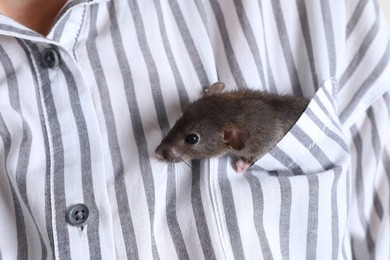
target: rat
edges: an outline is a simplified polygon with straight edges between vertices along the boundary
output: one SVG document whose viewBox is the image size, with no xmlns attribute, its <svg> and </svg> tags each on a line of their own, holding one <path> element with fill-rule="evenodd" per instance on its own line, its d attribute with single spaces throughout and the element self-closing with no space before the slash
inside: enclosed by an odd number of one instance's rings
<svg viewBox="0 0 390 260">
<path fill-rule="evenodd" d="M 297 121 L 308 105 L 309 101 L 302 97 L 272 94 L 264 91 L 246 89 L 227 92 L 222 92 L 225 83 L 216 82 L 207 89 L 202 97 L 189 105 L 155 150 L 157 157 L 162 160 L 174 163 L 187 160 L 217 157 L 228 154 L 236 157 L 235 170 L 239 173 L 244 173 L 251 165 L 274 147 L 285 135 Z"/>
</svg>

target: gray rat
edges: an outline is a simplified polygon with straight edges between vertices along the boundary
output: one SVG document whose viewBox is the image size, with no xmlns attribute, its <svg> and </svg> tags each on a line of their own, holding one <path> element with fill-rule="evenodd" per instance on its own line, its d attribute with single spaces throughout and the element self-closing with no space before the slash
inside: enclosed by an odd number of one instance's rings
<svg viewBox="0 0 390 260">
<path fill-rule="evenodd" d="M 203 97 L 189 105 L 155 151 L 158 158 L 170 162 L 179 162 L 185 160 L 210 158 L 230 154 L 238 158 L 235 164 L 237 172 L 242 173 L 246 171 L 248 167 L 270 150 L 277 144 L 296 122 L 307 106 L 309 101 L 300 97 L 275 95 L 263 91 L 249 90 L 239 90 L 221 93 L 225 83 L 217 82 L 207 89 Z"/>
</svg>

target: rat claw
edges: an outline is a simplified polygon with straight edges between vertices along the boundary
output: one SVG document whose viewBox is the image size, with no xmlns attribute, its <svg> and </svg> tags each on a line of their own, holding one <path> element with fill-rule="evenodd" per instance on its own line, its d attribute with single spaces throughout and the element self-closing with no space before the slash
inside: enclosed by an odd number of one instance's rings
<svg viewBox="0 0 390 260">
<path fill-rule="evenodd" d="M 241 174 L 245 173 L 247 169 L 251 166 L 251 163 L 245 162 L 241 159 L 240 159 L 236 161 L 236 169 L 237 173 Z"/>
</svg>

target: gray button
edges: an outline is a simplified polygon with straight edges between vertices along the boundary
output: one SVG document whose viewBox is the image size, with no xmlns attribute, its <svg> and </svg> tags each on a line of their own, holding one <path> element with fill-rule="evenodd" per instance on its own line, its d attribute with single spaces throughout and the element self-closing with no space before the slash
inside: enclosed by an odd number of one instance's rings
<svg viewBox="0 0 390 260">
<path fill-rule="evenodd" d="M 73 226 L 80 227 L 84 226 L 89 223 L 88 222 L 89 215 L 89 211 L 88 207 L 84 204 L 80 204 L 77 204 L 70 207 L 67 214 L 67 219 L 69 224 Z"/>
<path fill-rule="evenodd" d="M 58 65 L 59 64 L 59 60 L 60 58 L 59 54 L 55 48 L 48 48 L 43 51 L 43 61 L 45 65 L 49 68 L 52 68 Z"/>
</svg>

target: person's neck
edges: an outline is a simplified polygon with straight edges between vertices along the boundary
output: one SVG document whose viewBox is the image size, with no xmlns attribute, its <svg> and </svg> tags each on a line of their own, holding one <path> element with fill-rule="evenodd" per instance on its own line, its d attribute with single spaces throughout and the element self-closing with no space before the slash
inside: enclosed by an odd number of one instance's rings
<svg viewBox="0 0 390 260">
<path fill-rule="evenodd" d="M 53 22 L 59 12 L 66 2 L 66 0 L 0 0 L 0 12 L 8 16 L 23 25 L 43 35 L 47 35 L 49 32 Z"/>
</svg>

